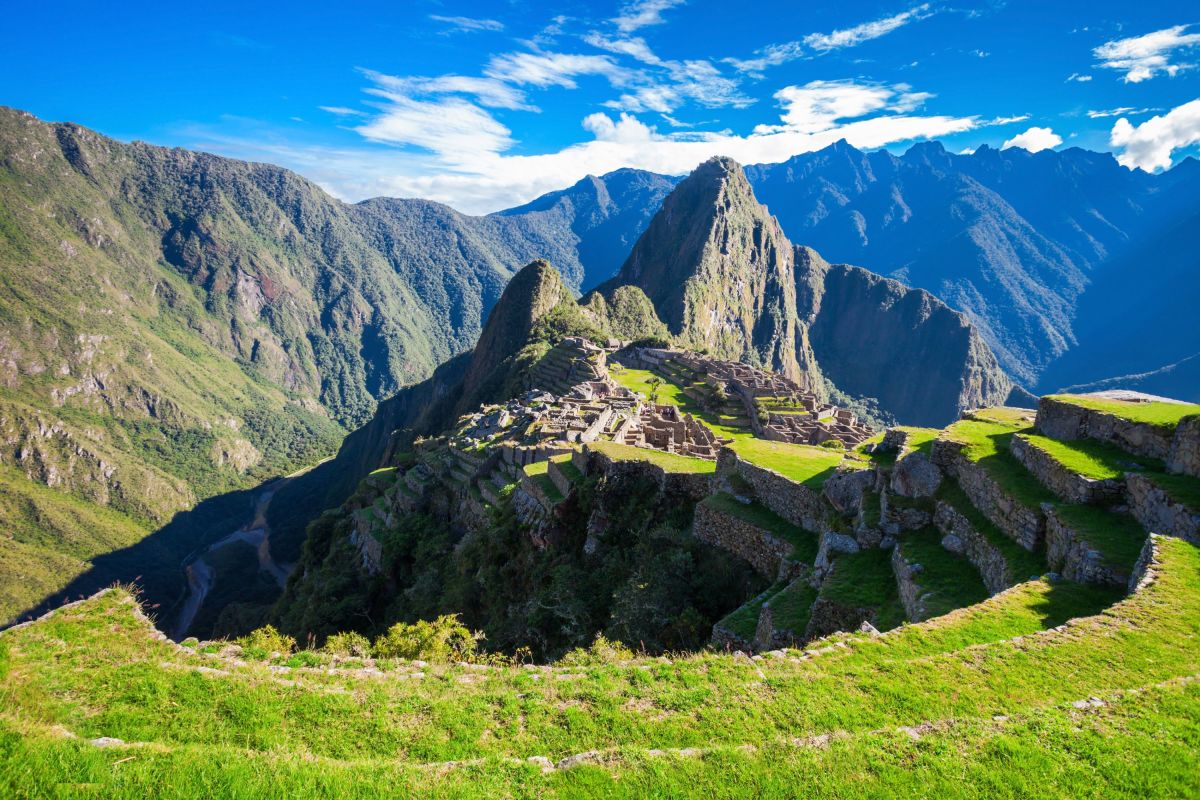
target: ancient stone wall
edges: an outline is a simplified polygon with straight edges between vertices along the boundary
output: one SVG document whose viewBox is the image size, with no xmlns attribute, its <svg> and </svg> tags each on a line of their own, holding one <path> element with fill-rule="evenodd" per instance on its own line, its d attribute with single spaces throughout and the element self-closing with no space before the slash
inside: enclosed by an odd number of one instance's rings
<svg viewBox="0 0 1200 800">
<path fill-rule="evenodd" d="M 1012 438 L 1009 449 L 1013 456 L 1044 486 L 1061 499 L 1069 503 L 1088 504 L 1104 504 L 1122 501 L 1124 493 L 1124 480 L 1119 478 L 1098 480 L 1075 473 L 1059 462 L 1051 455 L 1018 433 Z"/>
<path fill-rule="evenodd" d="M 824 597 L 818 597 L 812 608 L 810 619 L 804 635 L 805 640 L 817 639 L 836 632 L 857 630 L 865 622 L 875 622 L 876 610 L 872 608 L 848 606 Z"/>
<path fill-rule="evenodd" d="M 697 539 L 721 548 L 747 561 L 764 577 L 774 581 L 780 574 L 782 566 L 793 550 L 791 544 L 775 537 L 768 531 L 704 503 L 696 505 L 693 527 L 693 532 Z"/>
<path fill-rule="evenodd" d="M 634 475 L 641 479 L 653 481 L 663 493 L 697 502 L 705 498 L 712 492 L 713 480 L 711 475 L 702 473 L 672 473 L 649 461 L 618 460 L 598 451 L 588 451 L 585 474 L 591 474 L 594 470 L 609 475 Z"/>
<path fill-rule="evenodd" d="M 1171 447 L 1171 431 L 1151 424 L 1132 422 L 1102 411 L 1085 408 L 1081 406 L 1049 397 L 1041 397 L 1035 424 L 1039 431 L 1052 438 L 1066 441 L 1085 438 L 1109 442 L 1134 455 L 1166 460 Z"/>
<path fill-rule="evenodd" d="M 948 503 L 939 500 L 932 520 L 943 535 L 942 544 L 949 551 L 963 555 L 978 570 L 989 593 L 994 595 L 1030 576 L 1015 576 L 1001 551 L 989 542 L 987 538 L 974 527 L 969 520 Z"/>
<path fill-rule="evenodd" d="M 720 453 L 717 464 L 717 482 L 727 479 L 731 473 L 735 473 L 751 486 L 758 501 L 788 522 L 811 531 L 821 532 L 827 525 L 827 520 L 832 509 L 818 492 L 802 484 L 790 480 L 775 472 L 752 464 L 739 458 L 732 450 L 725 448 Z"/>
<path fill-rule="evenodd" d="M 917 622 L 923 621 L 928 618 L 924 600 L 927 593 L 919 586 L 920 566 L 908 561 L 903 552 L 903 547 L 901 542 L 892 549 L 891 564 L 896 581 L 900 600 L 910 621 Z"/>
<path fill-rule="evenodd" d="M 1183 419 L 1179 424 L 1173 437 L 1167 460 L 1167 467 L 1170 472 L 1200 477 L 1200 414 Z"/>
<path fill-rule="evenodd" d="M 1131 571 L 1107 563 L 1101 553 L 1093 548 L 1090 544 L 1047 504 L 1045 508 L 1047 524 L 1046 533 L 1047 563 L 1052 570 L 1058 572 L 1066 579 L 1077 582 L 1112 586 L 1120 589 L 1128 585 Z"/>
<path fill-rule="evenodd" d="M 1172 497 L 1146 476 L 1138 473 L 1130 473 L 1127 477 L 1127 493 L 1130 510 L 1141 525 L 1149 532 L 1180 538 L 1200 545 L 1200 511 L 1190 508 Z"/>
<path fill-rule="evenodd" d="M 1026 506 L 1004 492 L 996 482 L 981 465 L 961 457 L 952 464 L 951 472 L 974 506 L 979 510 L 1003 532 L 1027 550 L 1036 550 L 1044 536 L 1045 520 L 1040 508 L 1033 508 Z"/>
</svg>

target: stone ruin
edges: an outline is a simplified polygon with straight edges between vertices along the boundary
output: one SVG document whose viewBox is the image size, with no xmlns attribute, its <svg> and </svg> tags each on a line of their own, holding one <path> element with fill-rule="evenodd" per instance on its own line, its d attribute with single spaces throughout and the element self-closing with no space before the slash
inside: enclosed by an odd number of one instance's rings
<svg viewBox="0 0 1200 800">
<path fill-rule="evenodd" d="M 817 445 L 835 439 L 850 447 L 865 441 L 876 432 L 860 423 L 853 412 L 821 401 L 816 395 L 785 376 L 756 368 L 746 364 L 722 360 L 686 351 L 662 348 L 638 348 L 632 354 L 632 361 L 670 379 L 671 372 L 682 370 L 713 387 L 723 386 L 728 396 L 739 401 L 751 428 L 763 438 L 787 443 Z M 766 422 L 760 420 L 759 409 L 763 402 L 791 405 L 796 411 L 766 409 Z"/>
</svg>

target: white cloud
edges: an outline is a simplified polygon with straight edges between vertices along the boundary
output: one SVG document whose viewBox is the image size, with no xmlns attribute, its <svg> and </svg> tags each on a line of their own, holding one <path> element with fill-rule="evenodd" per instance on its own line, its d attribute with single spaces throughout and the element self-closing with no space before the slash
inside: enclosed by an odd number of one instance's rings
<svg viewBox="0 0 1200 800">
<path fill-rule="evenodd" d="M 629 33 L 638 29 L 663 23 L 662 12 L 683 4 L 684 0 L 636 0 L 623 5 L 620 12 L 612 21 L 621 32 Z"/>
<path fill-rule="evenodd" d="M 450 32 L 497 31 L 502 31 L 505 27 L 502 22 L 491 19 L 478 19 L 460 16 L 428 15 L 431 20 L 445 23 L 451 26 Z"/>
<path fill-rule="evenodd" d="M 975 153 L 977 149 L 968 147 L 969 148 L 965 148 L 957 153 L 960 155 L 971 155 Z"/>
<path fill-rule="evenodd" d="M 380 88 L 367 91 L 375 95 L 381 90 L 389 94 L 400 94 L 408 96 L 422 95 L 461 94 L 473 96 L 480 105 L 491 108 L 536 111 L 536 107 L 527 103 L 523 91 L 494 78 L 453 75 L 445 75 L 433 77 L 410 76 L 400 77 L 388 75 L 369 70 L 362 70 L 364 74 Z"/>
<path fill-rule="evenodd" d="M 828 33 L 811 33 L 801 40 L 769 45 L 756 51 L 754 58 L 747 59 L 725 58 L 725 62 L 731 64 L 737 71 L 759 77 L 764 70 L 799 58 L 805 54 L 806 48 L 820 54 L 845 47 L 851 47 L 885 35 L 913 21 L 923 19 L 931 15 L 930 6 L 926 3 L 899 14 Z M 982 51 L 975 51 L 983 55 Z"/>
<path fill-rule="evenodd" d="M 432 151 L 450 164 L 467 162 L 476 154 L 498 153 L 509 148 L 513 143 L 510 130 L 479 106 L 457 97 L 443 97 L 431 101 L 415 99 L 402 94 L 376 89 L 371 92 L 387 101 L 379 115 L 354 129 L 370 141 L 399 145 L 410 145 Z"/>
<path fill-rule="evenodd" d="M 837 30 L 827 34 L 814 33 L 803 38 L 803 44 L 814 50 L 825 51 L 858 45 L 866 41 L 881 37 L 899 28 L 912 21 L 922 19 L 930 15 L 930 4 L 923 4 L 896 15 L 858 25 L 847 29 Z"/>
<path fill-rule="evenodd" d="M 550 52 L 517 52 L 493 56 L 485 70 L 486 75 L 499 81 L 540 87 L 557 86 L 574 89 L 577 85 L 573 79 L 578 76 L 591 75 L 604 76 L 613 86 L 621 86 L 627 83 L 631 74 L 629 70 L 616 64 L 611 57 L 603 55 L 587 55 Z"/>
<path fill-rule="evenodd" d="M 1151 79 L 1157 74 L 1164 73 L 1172 77 L 1180 71 L 1194 67 L 1189 63 L 1169 63 L 1174 51 L 1189 50 L 1200 43 L 1200 33 L 1184 33 L 1191 25 L 1178 25 L 1140 36 L 1111 41 L 1095 48 L 1092 54 L 1101 61 L 1099 66 L 1124 72 L 1123 80 L 1128 83 L 1136 83 Z"/>
<path fill-rule="evenodd" d="M 1063 140 L 1049 128 L 1034 126 L 1003 143 L 1001 149 L 1008 149 L 1014 147 L 1018 147 L 1034 153 L 1061 145 Z"/>
<path fill-rule="evenodd" d="M 1118 119 L 1111 132 L 1110 140 L 1111 146 L 1123 148 L 1117 158 L 1118 162 L 1127 167 L 1152 171 L 1160 168 L 1165 169 L 1171 167 L 1173 150 L 1200 142 L 1200 98 L 1184 104 L 1161 116 L 1155 116 L 1135 127 L 1125 118 Z"/>
<path fill-rule="evenodd" d="M 1022 122 L 1030 118 L 1030 114 L 1026 114 L 1022 115 L 1005 117 L 998 117 L 988 121 L 988 125 L 998 126 Z"/>
<path fill-rule="evenodd" d="M 1119 108 L 1099 110 L 1087 110 L 1087 116 L 1091 119 L 1121 116 L 1137 115 L 1154 112 L 1160 109 L 1154 108 L 1117 107 Z"/>
<path fill-rule="evenodd" d="M 1087 82 L 1091 81 L 1093 76 L 1089 74 L 1072 73 L 1066 80 L 1068 82 Z"/>
<path fill-rule="evenodd" d="M 340 116 L 367 116 L 366 112 L 348 107 L 338 106 L 319 106 L 318 109 Z"/>
</svg>

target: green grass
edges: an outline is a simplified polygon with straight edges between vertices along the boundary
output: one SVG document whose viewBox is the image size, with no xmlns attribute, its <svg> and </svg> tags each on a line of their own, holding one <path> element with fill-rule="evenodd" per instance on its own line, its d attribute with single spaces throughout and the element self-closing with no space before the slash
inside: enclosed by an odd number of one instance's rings
<svg viewBox="0 0 1200 800">
<path fill-rule="evenodd" d="M 1042 502 L 1052 502 L 1056 497 L 1009 453 L 1009 443 L 1017 432 L 1025 433 L 1031 430 L 1030 424 L 1014 415 L 1001 414 L 1006 409 L 987 409 L 990 419 L 965 419 L 954 423 L 943 432 L 942 437 L 965 444 L 963 454 L 968 460 L 978 463 L 999 486 L 1016 501 L 1030 508 L 1038 508 Z"/>
<path fill-rule="evenodd" d="M 835 559 L 833 572 L 820 589 L 820 596 L 846 606 L 877 609 L 877 615 L 874 625 L 881 630 L 892 629 L 904 620 L 904 612 L 899 600 L 895 577 L 890 562 L 890 551 L 877 548 L 867 548 L 857 553 L 840 555 Z"/>
<path fill-rule="evenodd" d="M 561 502 L 565 499 L 562 493 L 545 472 L 533 475 L 532 474 L 531 478 L 541 491 L 552 504 L 557 504 Z"/>
<path fill-rule="evenodd" d="M 1165 491 L 1171 497 L 1187 506 L 1194 513 L 1200 513 L 1200 479 L 1193 476 L 1167 473 L 1145 473 L 1146 477 Z"/>
<path fill-rule="evenodd" d="M 965 493 L 953 479 L 946 478 L 939 488 L 937 498 L 947 503 L 966 518 L 977 531 L 996 549 L 1000 552 L 1010 567 L 1012 576 L 1018 580 L 1041 575 L 1046 571 L 1042 553 L 1027 551 L 1006 535 L 980 511 L 974 507 Z"/>
<path fill-rule="evenodd" d="M 1063 504 L 1058 504 L 1055 509 L 1058 516 L 1084 540 L 1103 555 L 1108 563 L 1131 570 L 1137 559 L 1146 539 L 1146 532 L 1133 517 L 1126 513 L 1116 513 L 1096 506 Z"/>
<path fill-rule="evenodd" d="M 1179 679 L 1200 671 L 1200 549 L 1180 540 L 1158 539 L 1157 579 L 1145 589 L 1101 611 L 1107 596 L 1087 587 L 1033 581 L 969 608 L 877 638 L 839 634 L 828 654 L 802 659 L 750 659 L 704 653 L 676 659 L 532 670 L 386 664 L 381 678 L 320 670 L 274 674 L 260 663 L 242 665 L 180 651 L 152 637 L 122 593 L 112 593 L 0 638 L 0 795 L 22 797 L 70 793 L 84 783 L 104 797 L 319 796 L 793 796 L 797 785 L 813 796 L 1061 797 L 1190 796 L 1200 790 L 1196 756 L 1200 735 L 1200 689 Z M 544 774 L 529 756 L 553 759 L 599 750 L 602 764 Z M 111 735 L 142 747 L 97 749 L 88 740 Z M 705 749 L 696 759 L 650 752 L 690 746 Z M 1104 703 L 1079 710 L 1071 702 L 1095 696 Z M 1077 614 L 1088 614 L 1062 630 L 1046 630 Z M 896 728 L 927 724 L 916 739 Z M 803 744 L 823 734 L 835 734 L 819 747 Z"/>
<path fill-rule="evenodd" d="M 526 475 L 531 477 L 539 475 L 543 475 L 547 474 L 548 468 L 548 461 L 543 460 L 531 463 L 523 466 L 522 470 Z"/>
<path fill-rule="evenodd" d="M 1145 423 L 1168 429 L 1174 429 L 1183 418 L 1200 413 L 1200 405 L 1154 401 L 1150 402 L 1137 402 L 1069 395 L 1050 395 L 1050 399 L 1072 404 L 1093 410 L 1105 412 L 1132 422 Z"/>
<path fill-rule="evenodd" d="M 719 622 L 718 625 L 727 629 L 749 643 L 753 641 L 762 607 L 765 603 L 780 592 L 787 585 L 781 582 L 773 585 L 765 591 L 736 609 Z"/>
<path fill-rule="evenodd" d="M 1045 452 L 1060 464 L 1072 472 L 1096 480 L 1119 479 L 1128 471 L 1147 469 L 1162 469 L 1162 464 L 1156 460 L 1132 456 L 1119 448 L 1108 443 L 1089 439 L 1062 441 L 1036 434 L 1020 434 L 1033 446 Z"/>
<path fill-rule="evenodd" d="M 715 473 L 716 465 L 715 461 L 668 453 L 654 449 L 637 447 L 611 442 L 594 442 L 587 445 L 589 449 L 602 453 L 615 460 L 624 461 L 644 461 L 660 467 L 666 472 L 675 473 L 700 474 Z"/>
<path fill-rule="evenodd" d="M 900 426 L 902 430 L 905 430 L 908 434 L 904 449 L 906 453 L 916 452 L 929 456 L 933 443 L 941 433 L 940 429 Z"/>
<path fill-rule="evenodd" d="M 938 616 L 982 601 L 990 596 L 977 570 L 969 561 L 946 550 L 940 545 L 941 533 L 935 528 L 929 527 L 904 536 L 898 545 L 907 560 L 921 565 L 923 569 L 914 579 L 924 592 L 931 593 L 925 599 L 925 607 L 930 616 Z"/>
<path fill-rule="evenodd" d="M 703 500 L 703 504 L 729 515 L 743 520 L 762 529 L 791 544 L 793 548 L 792 555 L 793 560 L 811 565 L 815 559 L 819 545 L 817 535 L 790 523 L 767 508 L 755 502 L 744 504 L 725 492 L 718 492 Z"/>
<path fill-rule="evenodd" d="M 795 482 L 803 484 L 818 491 L 843 460 L 844 454 L 840 451 L 806 445 L 796 445 L 755 438 L 736 440 L 731 447 L 739 457 L 754 465 L 774 471 Z"/>
<path fill-rule="evenodd" d="M 817 597 L 818 592 L 803 579 L 797 579 L 770 599 L 773 623 L 776 628 L 793 632 L 798 636 L 803 635 L 810 619 L 812 606 Z"/>
</svg>

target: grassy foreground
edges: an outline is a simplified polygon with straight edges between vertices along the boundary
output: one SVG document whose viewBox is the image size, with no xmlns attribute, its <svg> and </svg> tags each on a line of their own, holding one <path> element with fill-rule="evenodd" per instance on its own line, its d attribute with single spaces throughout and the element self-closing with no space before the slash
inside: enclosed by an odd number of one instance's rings
<svg viewBox="0 0 1200 800">
<path fill-rule="evenodd" d="M 136 797 L 657 796 L 777 796 L 858 797 L 890 796 L 1027 797 L 1195 796 L 1200 788 L 1200 691 L 1189 679 L 1200 667 L 1200 550 L 1182 541 L 1156 538 L 1155 580 L 1106 610 L 1111 594 L 1066 583 L 1029 582 L 963 610 L 877 638 L 847 634 L 763 660 L 715 654 L 567 667 L 495 668 L 388 663 L 376 670 L 285 670 L 195 654 L 156 638 L 127 592 L 111 591 L 0 638 L 0 795 Z M 99 748 L 97 737 L 115 737 L 126 743 Z"/>
</svg>

